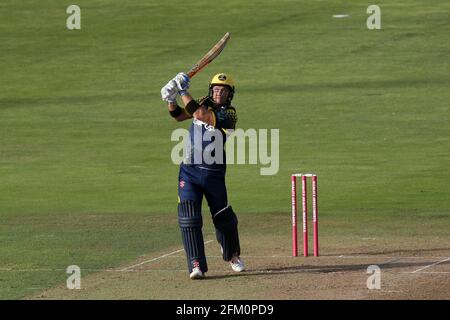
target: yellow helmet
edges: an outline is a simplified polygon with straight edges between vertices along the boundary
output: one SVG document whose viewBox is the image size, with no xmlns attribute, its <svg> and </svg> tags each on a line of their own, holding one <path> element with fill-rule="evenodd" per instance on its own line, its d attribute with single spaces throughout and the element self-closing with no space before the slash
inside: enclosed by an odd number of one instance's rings
<svg viewBox="0 0 450 320">
<path fill-rule="evenodd" d="M 230 88 L 230 92 L 228 98 L 228 99 L 230 103 L 234 95 L 235 89 L 234 82 L 232 78 L 228 75 L 224 73 L 219 73 L 214 76 L 211 81 L 209 85 L 209 94 L 212 98 L 212 87 L 218 85 L 222 86 L 226 86 Z"/>
</svg>

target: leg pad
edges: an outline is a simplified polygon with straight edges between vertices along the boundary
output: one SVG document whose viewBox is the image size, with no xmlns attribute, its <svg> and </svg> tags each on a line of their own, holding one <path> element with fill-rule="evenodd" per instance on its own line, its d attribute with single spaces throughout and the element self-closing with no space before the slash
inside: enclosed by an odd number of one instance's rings
<svg viewBox="0 0 450 320">
<path fill-rule="evenodd" d="M 217 241 L 221 244 L 223 257 L 224 261 L 230 261 L 234 254 L 240 255 L 240 248 L 238 230 L 238 219 L 231 206 L 230 206 L 220 211 L 213 216 L 213 220 L 215 227 L 216 231 L 216 235 Z"/>
<path fill-rule="evenodd" d="M 192 268 L 199 266 L 203 272 L 207 272 L 207 264 L 205 254 L 204 243 L 202 231 L 202 224 L 201 205 L 193 201 L 185 200 L 179 203 L 178 208 L 178 219 L 182 237 L 183 243 L 187 258 L 189 272 L 192 272 Z"/>
</svg>

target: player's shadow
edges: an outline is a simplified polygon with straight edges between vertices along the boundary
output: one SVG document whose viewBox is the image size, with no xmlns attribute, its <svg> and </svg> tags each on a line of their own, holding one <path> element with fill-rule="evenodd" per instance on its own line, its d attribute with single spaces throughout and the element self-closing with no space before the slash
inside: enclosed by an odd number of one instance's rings
<svg viewBox="0 0 450 320">
<path fill-rule="evenodd" d="M 428 266 L 437 262 L 434 260 L 432 261 L 410 262 L 393 262 L 375 263 L 332 265 L 307 265 L 291 266 L 268 268 L 254 269 L 250 269 L 241 273 L 221 275 L 212 275 L 205 278 L 207 279 L 220 279 L 232 277 L 244 277 L 263 276 L 293 274 L 307 273 L 322 274 L 342 272 L 360 271 L 365 273 L 369 265 L 374 264 L 378 266 L 383 270 L 415 267 L 417 269 Z M 439 266 L 446 265 L 450 265 L 450 260 L 438 264 Z"/>
</svg>

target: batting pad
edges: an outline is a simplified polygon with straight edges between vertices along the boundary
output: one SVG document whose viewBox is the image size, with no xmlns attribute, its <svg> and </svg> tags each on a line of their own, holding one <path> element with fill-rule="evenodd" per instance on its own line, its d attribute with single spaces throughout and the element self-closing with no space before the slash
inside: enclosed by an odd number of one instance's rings
<svg viewBox="0 0 450 320">
<path fill-rule="evenodd" d="M 230 261 L 234 254 L 240 255 L 240 248 L 238 230 L 238 219 L 231 206 L 230 206 L 213 216 L 213 220 L 215 227 L 216 231 L 216 235 L 217 241 L 221 244 L 222 248 L 223 259 L 226 261 Z"/>
<path fill-rule="evenodd" d="M 201 206 L 193 201 L 181 201 L 178 206 L 178 218 L 181 231 L 184 248 L 186 253 L 189 273 L 194 267 L 199 266 L 203 273 L 208 270 L 205 255 L 204 243 L 202 231 L 202 223 Z"/>
</svg>

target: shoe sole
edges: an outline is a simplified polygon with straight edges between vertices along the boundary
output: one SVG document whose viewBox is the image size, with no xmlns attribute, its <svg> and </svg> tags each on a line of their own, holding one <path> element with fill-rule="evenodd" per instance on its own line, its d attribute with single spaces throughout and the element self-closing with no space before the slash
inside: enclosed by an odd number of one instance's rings
<svg viewBox="0 0 450 320">
<path fill-rule="evenodd" d="M 201 279 L 205 278 L 205 275 L 195 274 L 194 275 L 190 275 L 190 279 L 194 280 Z"/>
<path fill-rule="evenodd" d="M 236 269 L 232 267 L 231 267 L 233 271 L 238 272 L 240 272 L 245 271 L 245 267 L 244 267 L 241 269 Z"/>
</svg>

